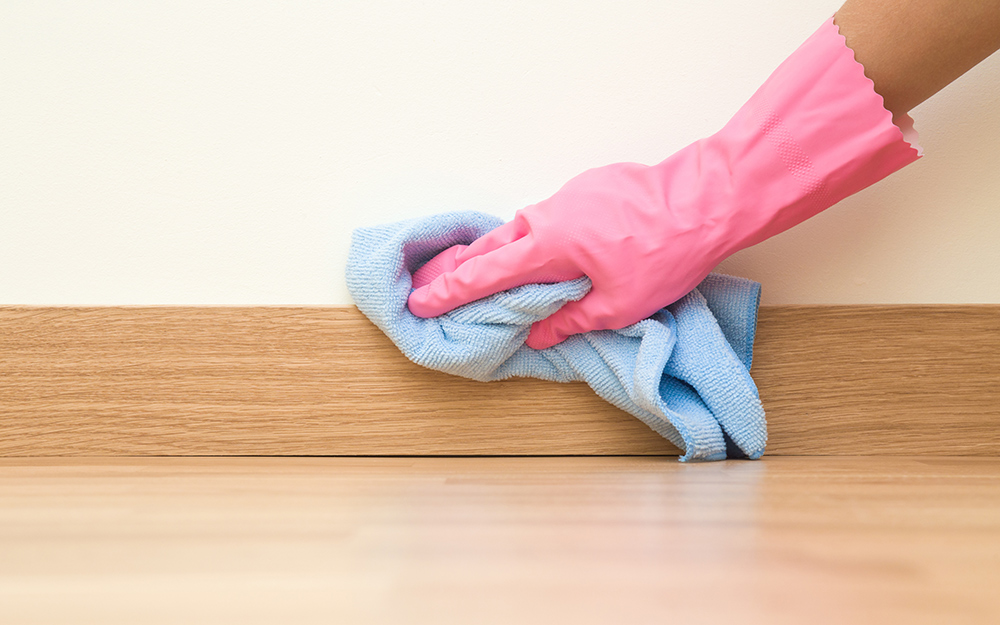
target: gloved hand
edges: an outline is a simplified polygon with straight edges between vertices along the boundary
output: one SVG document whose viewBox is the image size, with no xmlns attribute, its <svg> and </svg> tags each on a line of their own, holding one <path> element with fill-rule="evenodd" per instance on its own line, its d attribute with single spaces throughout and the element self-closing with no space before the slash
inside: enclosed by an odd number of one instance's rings
<svg viewBox="0 0 1000 625">
<path fill-rule="evenodd" d="M 533 326 L 526 343 L 535 350 L 549 347 L 576 333 L 624 327 L 645 318 L 689 292 L 724 258 L 797 224 L 920 157 L 910 119 L 903 115 L 896 125 L 831 19 L 794 52 L 720 131 L 685 148 L 654 167 L 625 162 L 587 171 L 571 180 L 551 198 L 517 212 L 515 219 L 466 246 L 456 246 L 438 255 L 416 273 L 408 305 L 413 315 L 430 318 L 490 294 L 528 283 L 547 283 L 589 276 L 593 289 L 579 302 L 571 302 Z"/>
</svg>

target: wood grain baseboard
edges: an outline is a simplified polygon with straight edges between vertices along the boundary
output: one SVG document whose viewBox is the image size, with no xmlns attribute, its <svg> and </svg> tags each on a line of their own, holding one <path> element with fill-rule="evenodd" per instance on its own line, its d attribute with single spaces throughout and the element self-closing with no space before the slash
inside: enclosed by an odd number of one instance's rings
<svg viewBox="0 0 1000 625">
<path fill-rule="evenodd" d="M 0 456 L 129 455 L 648 455 L 677 453 L 673 447 L 635 419 L 599 399 L 583 383 L 563 384 L 524 379 L 483 384 L 431 371 L 412 364 L 354 308 L 284 308 L 130 307 L 74 308 L 0 307 Z M 932 306 L 818 306 L 766 307 L 761 310 L 753 371 L 770 422 L 768 453 L 774 455 L 1000 455 L 1000 305 L 936 305 Z"/>
</svg>

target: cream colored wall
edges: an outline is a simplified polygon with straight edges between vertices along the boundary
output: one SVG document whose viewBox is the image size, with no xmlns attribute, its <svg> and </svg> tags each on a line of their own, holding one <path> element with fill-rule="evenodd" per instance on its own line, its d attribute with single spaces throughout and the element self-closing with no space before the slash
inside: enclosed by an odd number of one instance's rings
<svg viewBox="0 0 1000 625">
<path fill-rule="evenodd" d="M 35 2 L 0 4 L 0 304 L 348 304 L 343 272 L 350 230 L 359 226 L 455 209 L 481 209 L 509 219 L 518 207 L 542 199 L 584 168 L 621 160 L 654 162 L 721 126 L 779 62 L 837 8 L 840 0 L 686 3 L 632 0 L 597 2 L 338 0 L 334 2 Z M 795 229 L 727 261 L 721 269 L 762 280 L 766 303 L 1000 302 L 1000 155 L 1000 58 L 992 58 L 913 113 L 927 154 L 922 161 Z"/>
</svg>

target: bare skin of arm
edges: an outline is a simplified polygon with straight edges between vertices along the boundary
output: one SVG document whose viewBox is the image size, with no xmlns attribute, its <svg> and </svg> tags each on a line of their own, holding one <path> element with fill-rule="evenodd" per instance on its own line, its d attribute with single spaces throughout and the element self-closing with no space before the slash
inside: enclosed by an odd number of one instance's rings
<svg viewBox="0 0 1000 625">
<path fill-rule="evenodd" d="M 933 95 L 1000 48 L 1000 0 L 848 0 L 835 15 L 834 21 L 885 102 L 886 108 L 896 116 L 908 113 L 911 109 Z"/>
</svg>

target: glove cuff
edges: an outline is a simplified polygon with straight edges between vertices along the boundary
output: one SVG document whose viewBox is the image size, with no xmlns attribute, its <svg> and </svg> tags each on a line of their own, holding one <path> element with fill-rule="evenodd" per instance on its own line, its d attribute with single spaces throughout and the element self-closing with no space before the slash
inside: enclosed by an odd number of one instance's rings
<svg viewBox="0 0 1000 625">
<path fill-rule="evenodd" d="M 923 154 L 909 115 L 892 116 L 831 18 L 783 62 L 720 132 L 706 140 L 704 148 L 721 157 L 728 165 L 731 197 L 737 209 L 727 216 L 715 215 L 714 220 L 728 221 L 725 256 L 775 235 L 803 221 L 918 159 Z"/>
</svg>

